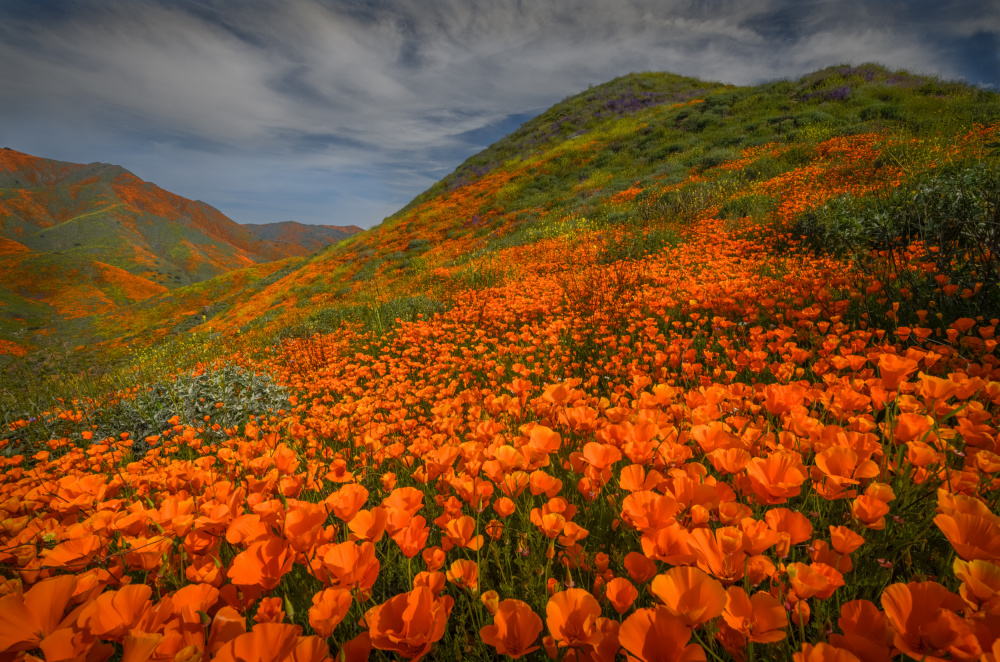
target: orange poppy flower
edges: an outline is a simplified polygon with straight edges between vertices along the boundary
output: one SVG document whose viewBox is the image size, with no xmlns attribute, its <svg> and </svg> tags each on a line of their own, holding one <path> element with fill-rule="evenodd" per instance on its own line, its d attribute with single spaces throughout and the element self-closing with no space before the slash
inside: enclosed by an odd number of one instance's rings
<svg viewBox="0 0 1000 662">
<path fill-rule="evenodd" d="M 601 613 L 601 608 L 596 598 L 585 589 L 572 588 L 554 594 L 548 601 L 546 609 L 546 622 L 550 633 L 561 647 L 582 648 L 595 646 L 601 637 L 597 626 L 597 621 Z"/>
<path fill-rule="evenodd" d="M 381 505 L 388 508 L 393 508 L 405 511 L 411 515 L 416 515 L 417 512 L 423 508 L 423 502 L 424 494 L 415 488 L 411 487 L 401 487 L 392 491 L 389 496 L 384 499 Z"/>
<path fill-rule="evenodd" d="M 673 565 L 688 565 L 696 562 L 697 557 L 691 545 L 692 541 L 691 533 L 672 517 L 670 522 L 654 532 L 644 533 L 640 539 L 642 550 L 647 557 Z"/>
<path fill-rule="evenodd" d="M 162 536 L 156 536 L 149 538 L 139 537 L 128 540 L 130 547 L 126 554 L 126 565 L 131 569 L 152 572 L 159 568 L 164 562 L 164 554 L 172 548 L 173 539 Z"/>
<path fill-rule="evenodd" d="M 374 584 L 378 576 L 380 568 L 380 563 L 376 556 L 376 550 L 374 544 L 370 542 L 357 543 L 345 542 L 333 546 L 327 550 L 321 560 L 322 565 L 329 571 L 331 581 L 334 586 L 348 588 L 370 589 Z"/>
<path fill-rule="evenodd" d="M 498 603 L 494 617 L 493 625 L 484 626 L 480 630 L 480 636 L 483 642 L 495 648 L 498 654 L 505 655 L 517 659 L 538 649 L 534 644 L 543 628 L 542 620 L 526 603 L 515 599 L 506 599 Z"/>
<path fill-rule="evenodd" d="M 308 613 L 308 620 L 315 633 L 321 637 L 325 638 L 329 637 L 340 622 L 345 618 L 353 600 L 349 590 L 342 588 L 329 588 L 315 594 L 312 599 L 312 604 Z"/>
<path fill-rule="evenodd" d="M 495 541 L 499 541 L 502 536 L 504 528 L 504 523 L 496 519 L 491 519 L 484 528 L 487 535 Z"/>
<path fill-rule="evenodd" d="M 0 621 L 0 653 L 30 650 L 37 647 L 54 632 L 73 623 L 63 623 L 63 613 L 73 596 L 77 581 L 76 577 L 65 575 L 40 581 L 24 594 L 12 593 L 0 597 L 0 613 L 3 617 Z"/>
<path fill-rule="evenodd" d="M 413 588 L 423 586 L 431 589 L 436 597 L 439 596 L 446 585 L 446 574 L 439 571 L 421 571 L 414 576 L 413 583 Z"/>
<path fill-rule="evenodd" d="M 735 527 L 721 527 L 713 531 L 701 528 L 691 532 L 689 545 L 697 560 L 698 567 L 726 583 L 731 583 L 742 578 L 745 572 L 748 555 L 745 548 L 744 533 Z"/>
<path fill-rule="evenodd" d="M 650 586 L 650 592 L 660 600 L 668 610 L 689 627 L 695 627 L 713 619 L 720 615 L 726 607 L 727 601 L 726 590 L 722 584 L 700 569 L 688 566 L 678 566 L 670 569 L 665 573 L 656 576 Z"/>
<path fill-rule="evenodd" d="M 807 471 L 802 464 L 801 456 L 796 452 L 788 451 L 776 451 L 764 458 L 754 458 L 747 462 L 744 469 L 749 480 L 750 486 L 760 503 L 770 505 L 786 503 L 788 498 L 800 495 L 801 485 L 808 477 Z"/>
<path fill-rule="evenodd" d="M 681 507 L 672 496 L 664 495 L 648 490 L 634 491 L 622 500 L 622 517 L 631 527 L 643 532 L 656 532 L 674 521 L 674 516 L 679 512 Z"/>
<path fill-rule="evenodd" d="M 164 639 L 164 635 L 159 633 L 148 633 L 138 630 L 133 630 L 124 636 L 123 643 L 123 662 L 145 662 L 150 659 L 154 652 Z"/>
<path fill-rule="evenodd" d="M 605 594 L 614 609 L 620 614 L 622 614 L 630 609 L 638 596 L 638 591 L 633 584 L 624 578 L 617 577 L 608 581 L 605 586 Z"/>
<path fill-rule="evenodd" d="M 558 451 L 561 444 L 561 437 L 558 433 L 543 425 L 535 425 L 531 430 L 529 434 L 529 446 L 534 450 L 546 455 Z"/>
<path fill-rule="evenodd" d="M 636 552 L 629 552 L 624 559 L 624 565 L 632 581 L 638 584 L 644 584 L 655 576 L 657 571 L 657 567 L 654 561 L 647 557 Z"/>
<path fill-rule="evenodd" d="M 1000 519 L 988 512 L 975 514 L 954 510 L 936 516 L 933 521 L 944 534 L 962 559 L 996 561 L 1000 560 Z"/>
<path fill-rule="evenodd" d="M 628 662 L 704 662 L 706 658 L 704 650 L 697 644 L 688 644 L 693 631 L 677 616 L 663 606 L 652 609 L 639 609 L 622 623 L 619 632 L 619 643 L 627 652 Z"/>
<path fill-rule="evenodd" d="M 439 547 L 434 547 L 423 549 L 422 556 L 429 572 L 433 572 L 439 570 L 444 564 L 446 556 L 444 551 Z"/>
<path fill-rule="evenodd" d="M 622 454 L 620 450 L 614 446 L 594 442 L 590 442 L 584 445 L 583 452 L 583 459 L 600 473 L 622 459 Z"/>
<path fill-rule="evenodd" d="M 278 597 L 269 597 L 260 599 L 254 618 L 255 623 L 281 623 L 285 617 L 282 598 Z"/>
<path fill-rule="evenodd" d="M 549 498 L 555 497 L 560 491 L 562 487 L 562 481 L 540 470 L 536 470 L 529 475 L 529 485 L 531 493 L 536 496 L 544 494 Z"/>
<path fill-rule="evenodd" d="M 831 500 L 857 496 L 855 490 L 848 491 L 848 487 L 860 484 L 860 480 L 877 477 L 879 473 L 878 465 L 870 459 L 861 461 L 857 452 L 844 446 L 832 446 L 817 454 L 814 459 L 815 465 L 811 470 L 814 488 L 826 499 Z"/>
<path fill-rule="evenodd" d="M 880 530 L 885 528 L 885 515 L 889 513 L 890 509 L 889 504 L 871 495 L 865 494 L 855 499 L 852 503 L 852 514 L 855 520 L 872 530 Z"/>
<path fill-rule="evenodd" d="M 773 530 L 788 535 L 787 544 L 783 546 L 779 543 L 780 550 L 778 555 L 782 557 L 787 556 L 789 549 L 788 545 L 796 545 L 809 540 L 813 532 L 812 524 L 803 514 L 792 511 L 787 508 L 770 509 L 765 515 L 765 520 Z"/>
<path fill-rule="evenodd" d="M 843 526 L 836 526 L 830 525 L 829 528 L 831 535 L 832 546 L 838 553 L 846 555 L 850 554 L 862 545 L 866 541 L 863 537 L 855 532 Z"/>
<path fill-rule="evenodd" d="M 80 571 L 86 568 L 94 557 L 101 549 L 103 545 L 100 537 L 94 534 L 88 534 L 65 541 L 42 553 L 42 567 L 52 567 L 57 568 L 64 567 L 71 570 Z"/>
<path fill-rule="evenodd" d="M 349 538 L 353 542 L 362 541 L 377 542 L 381 540 L 385 531 L 388 514 L 384 507 L 376 507 L 369 510 L 361 509 L 347 525 L 350 531 Z"/>
<path fill-rule="evenodd" d="M 807 643 L 803 643 L 801 651 L 793 654 L 793 658 L 794 662 L 861 662 L 857 655 L 850 651 L 821 642 L 815 645 Z"/>
<path fill-rule="evenodd" d="M 399 547 L 405 557 L 411 558 L 421 551 L 425 546 L 430 533 L 430 529 L 426 524 L 424 517 L 419 514 L 410 518 L 406 524 L 392 533 L 392 539 Z"/>
<path fill-rule="evenodd" d="M 213 618 L 206 647 L 206 652 L 211 655 L 217 651 L 223 646 L 246 632 L 246 619 L 232 607 L 226 605 L 219 609 Z"/>
<path fill-rule="evenodd" d="M 174 613 L 178 615 L 184 624 L 196 624 L 201 625 L 201 617 L 199 611 L 209 613 L 219 601 L 220 593 L 218 589 L 208 584 L 190 584 L 177 590 L 170 596 Z"/>
<path fill-rule="evenodd" d="M 887 618 L 895 632 L 893 643 L 896 648 L 918 660 L 940 661 L 945 659 L 952 647 L 960 650 L 972 627 L 956 613 L 965 607 L 962 599 L 936 582 L 927 581 L 890 585 L 882 593 L 881 602 Z"/>
<path fill-rule="evenodd" d="M 497 614 L 499 603 L 500 602 L 498 593 L 494 590 L 489 590 L 481 594 L 480 601 L 490 614 L 494 616 Z M 416 586 L 416 578 L 414 582 Z"/>
<path fill-rule="evenodd" d="M 587 537 L 590 534 L 588 530 L 571 521 L 566 521 L 563 527 L 562 534 L 558 538 L 559 543 L 564 546 L 569 547 L 573 545 L 577 542 Z"/>
<path fill-rule="evenodd" d="M 844 584 L 842 575 L 830 566 L 820 563 L 810 566 L 803 563 L 792 563 L 787 566 L 787 574 L 791 585 L 799 599 L 805 599 L 815 596 L 822 600 L 830 597 L 836 589 Z"/>
<path fill-rule="evenodd" d="M 197 555 L 189 558 L 188 563 L 185 568 L 185 576 L 190 582 L 209 584 L 217 588 L 221 586 L 224 580 L 223 569 L 216 562 L 216 557 L 209 555 Z"/>
<path fill-rule="evenodd" d="M 300 501 L 292 503 L 290 499 L 289 508 L 284 519 L 283 534 L 295 550 L 302 553 L 310 552 L 318 545 L 328 541 L 323 539 L 323 526 L 328 516 L 327 510 L 323 505 Z"/>
<path fill-rule="evenodd" d="M 516 506 L 514 501 L 507 497 L 501 497 L 494 501 L 492 505 L 495 512 L 501 517 L 506 518 L 515 512 Z"/>
<path fill-rule="evenodd" d="M 885 615 L 869 600 L 853 600 L 842 605 L 838 624 L 843 634 L 831 634 L 830 643 L 837 647 L 851 651 L 864 662 L 890 662 L 891 644 L 894 635 Z"/>
<path fill-rule="evenodd" d="M 226 530 L 226 541 L 234 545 L 248 546 L 259 541 L 265 541 L 272 536 L 272 532 L 266 523 L 261 521 L 261 515 L 252 513 L 238 516 L 232 520 Z"/>
<path fill-rule="evenodd" d="M 474 551 L 482 547 L 484 540 L 483 535 L 476 535 L 476 520 L 470 516 L 463 516 L 452 520 L 444 527 L 442 545 L 445 552 L 449 551 L 453 545 Z"/>
<path fill-rule="evenodd" d="M 799 384 L 774 384 L 764 387 L 765 402 L 765 406 L 769 413 L 774 416 L 779 416 L 802 404 L 806 395 L 806 389 Z"/>
<path fill-rule="evenodd" d="M 759 643 L 768 643 L 780 641 L 786 637 L 785 629 L 788 623 L 786 611 L 780 602 L 768 593 L 760 592 L 748 597 L 742 588 L 734 586 L 727 589 L 727 605 L 722 614 L 723 619 L 731 628 L 751 641 Z"/>
<path fill-rule="evenodd" d="M 116 591 L 108 591 L 101 594 L 93 601 L 87 604 L 80 613 L 77 620 L 78 627 L 95 637 L 116 641 L 122 641 L 127 633 L 134 628 L 152 606 L 150 599 L 153 591 L 148 585 L 128 585 Z"/>
<path fill-rule="evenodd" d="M 721 473 L 726 474 L 736 474 L 743 470 L 752 457 L 747 450 L 740 448 L 718 448 L 707 454 L 707 457 L 715 469 Z"/>
<path fill-rule="evenodd" d="M 562 531 L 566 523 L 566 518 L 562 515 L 558 513 L 554 513 L 542 514 L 540 509 L 534 508 L 529 517 L 532 523 L 539 528 L 540 531 L 550 539 L 555 539 Z"/>
<path fill-rule="evenodd" d="M 764 521 L 757 520 L 751 517 L 745 517 L 739 521 L 739 528 L 743 533 L 747 553 L 751 555 L 758 555 L 762 554 L 773 546 L 779 543 L 781 539 L 780 534 L 774 530 Z"/>
<path fill-rule="evenodd" d="M 904 357 L 892 354 L 882 354 L 879 358 L 878 364 L 882 385 L 887 391 L 892 391 L 911 374 L 917 371 L 919 365 L 917 361 Z"/>
<path fill-rule="evenodd" d="M 235 557 L 226 573 L 233 584 L 249 587 L 257 587 L 265 591 L 271 590 L 277 586 L 283 576 L 293 568 L 294 552 L 285 539 L 272 537 L 267 540 L 254 543 L 246 550 Z"/>
<path fill-rule="evenodd" d="M 446 574 L 447 580 L 462 588 L 466 588 L 474 593 L 478 593 L 478 586 L 479 570 L 478 565 L 473 561 L 464 559 L 460 559 L 453 562 Z"/>
<path fill-rule="evenodd" d="M 990 562 L 979 559 L 968 561 L 956 559 L 953 564 L 954 574 L 962 583 L 959 590 L 960 595 L 972 609 L 993 615 L 1000 616 L 1000 566 Z"/>
<path fill-rule="evenodd" d="M 398 595 L 368 610 L 365 616 L 372 646 L 380 650 L 394 651 L 404 658 L 414 660 L 421 658 L 431 650 L 432 645 L 444 635 L 447 621 L 454 603 L 450 596 L 435 597 L 430 588 L 418 587 L 409 592 Z"/>
<path fill-rule="evenodd" d="M 349 483 L 332 493 L 322 502 L 330 508 L 335 516 L 345 522 L 352 520 L 365 503 L 369 495 L 368 490 L 362 486 L 355 483 Z"/>
<path fill-rule="evenodd" d="M 286 661 L 305 662 L 319 662 L 328 656 L 329 651 L 324 642 L 316 637 L 301 637 L 301 627 L 283 623 L 261 623 L 254 626 L 252 631 L 239 635 L 220 648 L 213 659 L 214 662 L 282 662 Z"/>
</svg>

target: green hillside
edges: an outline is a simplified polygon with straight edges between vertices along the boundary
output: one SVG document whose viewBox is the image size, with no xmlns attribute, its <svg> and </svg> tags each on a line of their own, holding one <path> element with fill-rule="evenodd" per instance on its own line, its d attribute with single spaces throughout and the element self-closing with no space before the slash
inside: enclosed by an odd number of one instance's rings
<svg viewBox="0 0 1000 662">
<path fill-rule="evenodd" d="M 916 179 L 940 151 L 977 126 L 996 123 L 1000 109 L 996 93 L 953 82 L 867 65 L 831 67 L 794 81 L 778 81 L 747 87 L 714 84 L 664 73 L 631 74 L 566 99 L 464 164 L 380 225 L 316 255 L 271 287 L 234 302 L 229 312 L 205 327 L 229 333 L 256 328 L 283 334 L 328 328 L 344 315 L 391 302 L 408 310 L 436 297 L 442 287 L 437 270 L 444 269 L 457 278 L 476 281 L 483 271 L 502 275 L 515 269 L 501 254 L 512 247 L 577 231 L 594 231 L 607 238 L 602 260 L 632 257 L 678 241 L 678 229 L 714 211 L 721 219 L 808 224 L 803 212 L 836 196 L 815 173 L 832 167 L 835 151 L 817 152 L 817 146 L 839 139 L 852 140 L 874 154 L 874 145 L 889 145 L 870 159 L 862 152 L 837 177 L 871 180 L 843 190 L 860 194 L 889 182 Z M 812 188 L 811 194 L 796 195 L 795 184 Z"/>
</svg>

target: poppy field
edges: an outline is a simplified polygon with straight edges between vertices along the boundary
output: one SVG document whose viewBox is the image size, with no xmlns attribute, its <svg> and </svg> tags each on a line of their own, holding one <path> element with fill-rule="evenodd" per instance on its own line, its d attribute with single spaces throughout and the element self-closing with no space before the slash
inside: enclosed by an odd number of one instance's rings
<svg viewBox="0 0 1000 662">
<path fill-rule="evenodd" d="M 0 660 L 475 660 L 888 662 L 892 660 L 1000 662 L 1000 359 L 997 349 L 1000 209 L 991 193 L 1000 123 L 966 125 L 935 141 L 877 126 L 836 136 L 824 131 L 738 148 L 730 157 L 689 168 L 675 180 L 592 173 L 574 185 L 583 193 L 603 186 L 602 218 L 544 210 L 532 229 L 486 253 L 446 231 L 471 218 L 518 216 L 501 205 L 527 165 L 510 163 L 417 203 L 379 241 L 416 218 L 442 234 L 413 272 L 394 276 L 398 295 L 448 303 L 383 320 L 395 308 L 368 306 L 368 316 L 342 314 L 335 328 L 278 338 L 239 332 L 250 302 L 217 324 L 209 354 L 170 377 L 179 387 L 150 407 L 165 417 L 187 392 L 194 402 L 142 433 L 118 427 L 100 412 L 154 401 L 152 386 L 63 400 L 60 406 L 8 423 L 0 461 Z M 564 148 L 570 161 L 596 149 L 586 133 Z M 703 104 L 686 99 L 655 111 L 677 116 Z M 253 296 L 277 296 L 289 283 L 276 280 Z"/>
</svg>

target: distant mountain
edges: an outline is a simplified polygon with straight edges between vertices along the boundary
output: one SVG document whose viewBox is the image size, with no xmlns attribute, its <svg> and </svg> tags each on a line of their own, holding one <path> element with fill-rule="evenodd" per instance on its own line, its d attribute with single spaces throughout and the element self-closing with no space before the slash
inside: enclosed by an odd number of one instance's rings
<svg viewBox="0 0 1000 662">
<path fill-rule="evenodd" d="M 244 228 L 259 238 L 280 244 L 289 244 L 306 247 L 311 252 L 319 250 L 332 243 L 336 243 L 363 230 L 355 225 L 348 226 L 314 225 L 303 224 L 293 221 L 275 223 L 259 224 L 242 224 Z"/>
<path fill-rule="evenodd" d="M 4 148 L 0 154 L 0 335 L 42 331 L 158 294 L 261 263 L 309 254 L 337 238 L 318 243 L 317 238 L 339 230 L 338 239 L 347 236 L 347 229 L 331 228 L 304 233 L 305 240 L 297 243 L 295 231 L 275 234 L 281 238 L 273 240 L 247 229 L 204 202 L 188 200 L 142 180 L 120 166 L 102 163 L 79 164 L 47 159 Z"/>
<path fill-rule="evenodd" d="M 4 148 L 0 152 L 0 236 L 17 242 L 36 252 L 54 252 L 104 262 L 169 288 L 192 283 L 256 263 L 311 253 L 313 249 L 284 239 L 283 243 L 262 239 L 204 202 L 188 200 L 142 180 L 120 166 L 98 163 L 84 165 L 39 158 Z"/>
</svg>

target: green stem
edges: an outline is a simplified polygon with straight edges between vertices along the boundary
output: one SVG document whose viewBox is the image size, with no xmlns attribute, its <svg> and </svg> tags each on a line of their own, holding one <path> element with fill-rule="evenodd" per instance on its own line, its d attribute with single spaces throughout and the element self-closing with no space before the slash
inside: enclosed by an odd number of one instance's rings
<svg viewBox="0 0 1000 662">
<path fill-rule="evenodd" d="M 698 628 L 692 629 L 692 633 L 698 642 L 702 649 L 708 652 L 716 662 L 723 662 L 723 660 L 714 652 L 714 648 L 707 647 L 703 640 L 701 638 L 698 632 Z"/>
</svg>

